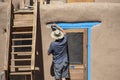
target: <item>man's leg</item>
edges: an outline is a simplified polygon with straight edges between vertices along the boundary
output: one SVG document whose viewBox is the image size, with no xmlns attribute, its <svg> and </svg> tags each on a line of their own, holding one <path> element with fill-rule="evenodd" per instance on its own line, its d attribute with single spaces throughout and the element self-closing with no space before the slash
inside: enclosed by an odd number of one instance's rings
<svg viewBox="0 0 120 80">
<path fill-rule="evenodd" d="M 62 74 L 61 76 L 61 70 L 62 68 L 60 64 L 54 64 L 54 71 L 55 79 L 58 80 L 62 80 L 61 78 Z"/>
<path fill-rule="evenodd" d="M 69 71 L 69 66 L 68 62 L 65 62 L 62 70 L 62 80 L 69 80 L 66 78 L 70 78 Z"/>
</svg>

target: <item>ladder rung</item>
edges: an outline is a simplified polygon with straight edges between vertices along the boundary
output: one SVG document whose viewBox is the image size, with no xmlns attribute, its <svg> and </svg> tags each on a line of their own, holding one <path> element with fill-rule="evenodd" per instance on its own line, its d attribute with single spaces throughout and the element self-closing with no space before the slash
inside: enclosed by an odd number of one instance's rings
<svg viewBox="0 0 120 80">
<path fill-rule="evenodd" d="M 33 20 L 18 20 L 14 19 L 14 26 L 18 25 L 22 26 L 26 26 L 27 25 L 28 26 L 32 26 L 33 24 Z M 28 28 L 28 27 L 27 26 L 27 28 Z"/>
<path fill-rule="evenodd" d="M 14 47 L 32 47 L 32 45 L 13 45 L 15 46 L 11 46 Z"/>
<path fill-rule="evenodd" d="M 31 66 L 10 66 L 10 68 L 19 68 L 19 70 L 31 70 Z M 33 70 L 40 71 L 40 68 L 39 67 L 35 67 L 35 69 Z"/>
<path fill-rule="evenodd" d="M 32 38 L 18 38 L 16 39 L 16 38 L 11 40 L 15 41 L 19 41 L 22 40 L 20 41 L 27 40 L 32 40 Z"/>
<path fill-rule="evenodd" d="M 12 68 L 31 68 L 31 66 L 9 66 Z"/>
<path fill-rule="evenodd" d="M 30 31 L 28 32 L 12 32 L 12 34 L 32 34 L 32 32 Z"/>
<path fill-rule="evenodd" d="M 11 59 L 11 61 L 30 61 L 32 59 Z"/>
<path fill-rule="evenodd" d="M 16 54 L 19 56 L 31 56 L 31 54 Z"/>
<path fill-rule="evenodd" d="M 15 73 L 10 73 L 10 75 L 31 75 L 33 73 L 29 72 L 13 72 Z"/>
<path fill-rule="evenodd" d="M 15 14 L 26 13 L 33 13 L 33 10 L 19 10 L 14 12 Z"/>
<path fill-rule="evenodd" d="M 39 67 L 35 67 L 35 70 L 39 71 L 41 69 Z"/>
<path fill-rule="evenodd" d="M 15 28 L 16 27 L 22 27 L 20 28 L 27 27 L 33 27 L 33 25 L 20 25 L 22 26 L 18 25 L 14 25 L 13 27 Z"/>
<path fill-rule="evenodd" d="M 25 54 L 23 55 L 28 54 L 32 54 L 32 52 L 11 52 L 11 54 Z"/>
</svg>

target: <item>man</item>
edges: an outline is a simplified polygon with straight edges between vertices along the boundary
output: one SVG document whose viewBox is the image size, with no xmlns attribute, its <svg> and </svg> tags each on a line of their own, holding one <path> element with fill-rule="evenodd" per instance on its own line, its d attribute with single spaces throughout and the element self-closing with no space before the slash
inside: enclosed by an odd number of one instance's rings
<svg viewBox="0 0 120 80">
<path fill-rule="evenodd" d="M 55 38 L 55 41 L 51 42 L 50 46 L 48 50 L 48 55 L 52 54 L 53 56 L 54 70 L 55 79 L 58 80 L 67 80 L 65 79 L 69 78 L 68 63 L 67 47 L 67 39 L 65 31 L 61 28 L 55 24 L 54 24 L 51 26 L 52 30 L 51 36 L 54 40 Z"/>
</svg>

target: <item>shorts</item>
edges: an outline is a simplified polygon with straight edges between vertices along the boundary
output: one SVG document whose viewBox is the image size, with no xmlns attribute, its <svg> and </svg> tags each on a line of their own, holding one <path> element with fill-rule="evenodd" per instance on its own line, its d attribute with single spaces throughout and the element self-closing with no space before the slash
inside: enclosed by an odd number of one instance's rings
<svg viewBox="0 0 120 80">
<path fill-rule="evenodd" d="M 69 69 L 68 62 L 64 62 L 57 64 L 56 62 L 54 65 L 54 71 L 55 79 L 68 78 L 70 78 L 69 74 L 69 70 L 68 67 Z"/>
</svg>

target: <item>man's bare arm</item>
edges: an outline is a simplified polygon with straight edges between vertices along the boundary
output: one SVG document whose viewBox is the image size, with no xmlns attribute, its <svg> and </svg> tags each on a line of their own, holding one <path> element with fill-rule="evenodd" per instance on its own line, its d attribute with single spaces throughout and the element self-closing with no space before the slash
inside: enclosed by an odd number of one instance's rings
<svg viewBox="0 0 120 80">
<path fill-rule="evenodd" d="M 65 34 L 67 33 L 60 27 L 56 24 L 51 25 L 55 27 L 56 27 L 56 28 Z"/>
</svg>

